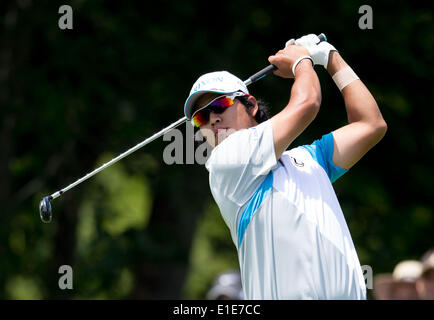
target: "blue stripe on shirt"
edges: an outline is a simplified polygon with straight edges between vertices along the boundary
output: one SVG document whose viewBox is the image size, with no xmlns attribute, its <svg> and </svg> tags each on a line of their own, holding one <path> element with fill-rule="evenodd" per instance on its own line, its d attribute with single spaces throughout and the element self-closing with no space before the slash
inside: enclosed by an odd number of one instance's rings
<svg viewBox="0 0 434 320">
<path fill-rule="evenodd" d="M 332 132 L 322 136 L 320 140 L 316 140 L 310 145 L 303 145 L 302 147 L 306 149 L 311 155 L 313 159 L 317 161 L 323 168 L 327 174 L 329 178 L 332 183 L 334 182 L 344 174 L 348 171 L 339 167 L 333 164 L 333 160 L 334 142 Z"/>
<path fill-rule="evenodd" d="M 242 213 L 238 226 L 238 248 L 240 247 L 243 237 L 247 227 L 256 211 L 270 192 L 271 192 L 273 183 L 273 175 L 271 171 L 262 183 L 255 192 L 251 199 L 249 201 Z"/>
</svg>

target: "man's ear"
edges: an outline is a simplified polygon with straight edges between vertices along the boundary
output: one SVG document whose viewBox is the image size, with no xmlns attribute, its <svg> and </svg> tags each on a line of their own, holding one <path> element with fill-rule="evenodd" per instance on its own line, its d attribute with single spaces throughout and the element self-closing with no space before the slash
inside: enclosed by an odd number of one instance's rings
<svg viewBox="0 0 434 320">
<path fill-rule="evenodd" d="M 252 117 L 255 117 L 258 111 L 259 111 L 259 107 L 257 101 L 255 97 L 251 95 L 249 95 L 248 100 L 253 107 L 250 108 L 250 113 Z"/>
</svg>

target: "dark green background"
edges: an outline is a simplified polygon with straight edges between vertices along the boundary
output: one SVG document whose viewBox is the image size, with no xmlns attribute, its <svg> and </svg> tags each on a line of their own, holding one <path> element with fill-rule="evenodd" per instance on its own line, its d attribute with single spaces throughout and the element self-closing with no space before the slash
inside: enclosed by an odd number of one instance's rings
<svg viewBox="0 0 434 320">
<path fill-rule="evenodd" d="M 342 178 L 334 186 L 343 209 L 362 265 L 371 265 L 375 274 L 391 271 L 396 263 L 404 259 L 416 259 L 433 245 L 434 136 L 433 117 L 433 48 L 434 40 L 432 8 L 419 6 L 408 1 L 315 1 L 222 1 L 210 3 L 205 1 L 26 1 L 0 3 L 0 276 L 0 299 L 80 298 L 85 299 L 132 299 L 203 298 L 215 275 L 225 270 L 238 268 L 236 253 L 228 231 L 210 194 L 206 168 L 198 165 L 165 165 L 162 155 L 167 142 L 159 139 L 54 201 L 52 224 L 42 224 L 39 218 L 38 205 L 41 198 L 65 186 L 183 116 L 183 105 L 195 79 L 205 72 L 227 70 L 244 79 L 269 64 L 266 58 L 283 47 L 288 39 L 306 34 L 323 32 L 374 94 L 389 128 L 385 138 Z M 317 66 L 323 97 L 320 113 L 310 127 L 295 141 L 293 146 L 308 143 L 346 123 L 346 115 L 341 95 L 324 69 Z M 267 101 L 274 115 L 287 103 L 292 81 L 270 76 L 248 87 L 252 94 Z M 58 268 L 66 263 L 74 269 L 74 290 L 58 289 Z M 58 29 L 59 7 L 64 3 L 73 7 L 73 30 Z M 359 30 L 359 6 L 369 3 L 373 9 L 373 30 Z"/>
</svg>

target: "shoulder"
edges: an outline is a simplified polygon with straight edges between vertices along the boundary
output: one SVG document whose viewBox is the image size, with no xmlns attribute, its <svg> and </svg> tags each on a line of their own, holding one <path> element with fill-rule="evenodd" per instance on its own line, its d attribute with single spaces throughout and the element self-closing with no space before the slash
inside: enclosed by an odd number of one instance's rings
<svg viewBox="0 0 434 320">
<path fill-rule="evenodd" d="M 205 165 L 209 172 L 214 165 L 223 166 L 238 164 L 242 164 L 250 161 L 251 157 L 255 155 L 257 150 L 261 148 L 265 148 L 268 144 L 272 143 L 272 130 L 271 121 L 268 120 L 256 126 L 246 129 L 239 130 L 233 133 L 212 150 L 211 154 Z"/>
</svg>

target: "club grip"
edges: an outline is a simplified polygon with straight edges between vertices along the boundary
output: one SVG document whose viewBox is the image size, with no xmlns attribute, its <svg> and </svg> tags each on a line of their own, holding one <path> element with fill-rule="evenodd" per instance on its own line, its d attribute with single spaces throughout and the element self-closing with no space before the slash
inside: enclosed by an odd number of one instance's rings
<svg viewBox="0 0 434 320">
<path fill-rule="evenodd" d="M 270 64 L 270 65 L 264 68 L 258 72 L 248 78 L 245 82 L 246 85 L 248 85 L 259 80 L 267 75 L 273 71 L 277 69 L 278 68 L 274 65 Z M 320 42 L 327 41 L 327 39 L 324 33 L 322 33 L 318 35 L 318 37 L 320 40 Z"/>
</svg>

